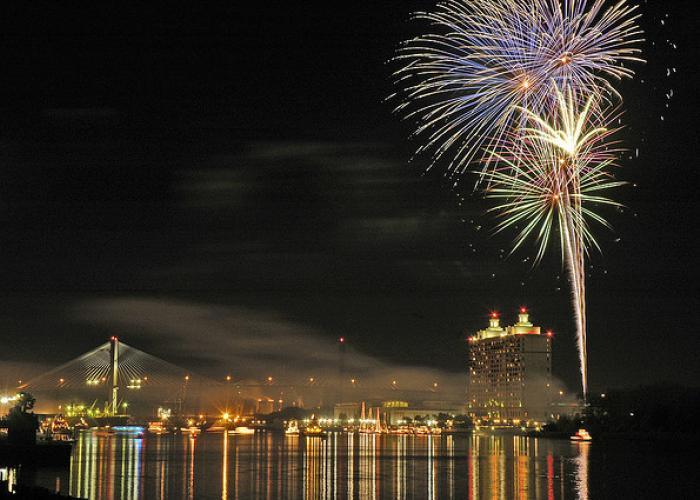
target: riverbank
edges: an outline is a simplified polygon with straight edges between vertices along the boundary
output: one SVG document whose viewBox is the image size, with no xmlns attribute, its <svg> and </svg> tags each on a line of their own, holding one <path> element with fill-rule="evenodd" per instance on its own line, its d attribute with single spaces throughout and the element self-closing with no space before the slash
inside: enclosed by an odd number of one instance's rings
<svg viewBox="0 0 700 500">
<path fill-rule="evenodd" d="M 22 464 L 30 464 L 34 466 L 67 466 L 70 462 L 72 443 L 68 442 L 41 442 L 36 444 L 26 445 L 11 444 L 4 440 L 0 440 L 0 466 L 16 466 Z"/>
<path fill-rule="evenodd" d="M 9 492 L 9 482 L 0 480 L 0 500 L 15 500 L 24 499 L 47 500 L 61 499 L 66 500 L 83 500 L 78 497 L 63 495 L 53 492 L 46 488 L 32 486 L 14 485 L 14 492 Z"/>
<path fill-rule="evenodd" d="M 700 434 L 696 434 L 683 432 L 641 432 L 637 431 L 615 432 L 604 432 L 591 430 L 590 433 L 595 441 L 640 441 L 652 443 L 666 443 L 686 447 L 697 447 L 700 443 Z M 575 432 L 561 431 L 524 431 L 514 430 L 513 433 L 530 437 L 569 440 L 571 436 Z M 485 432 L 499 433 L 494 431 L 486 430 Z"/>
</svg>

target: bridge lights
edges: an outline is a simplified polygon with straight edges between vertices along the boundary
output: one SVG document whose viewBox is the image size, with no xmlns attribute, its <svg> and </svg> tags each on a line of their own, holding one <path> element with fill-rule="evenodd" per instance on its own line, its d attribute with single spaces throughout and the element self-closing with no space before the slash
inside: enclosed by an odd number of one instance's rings
<svg viewBox="0 0 700 500">
<path fill-rule="evenodd" d="M 140 379 L 131 379 L 129 384 L 127 386 L 128 389 L 139 389 L 141 388 L 142 380 Z"/>
</svg>

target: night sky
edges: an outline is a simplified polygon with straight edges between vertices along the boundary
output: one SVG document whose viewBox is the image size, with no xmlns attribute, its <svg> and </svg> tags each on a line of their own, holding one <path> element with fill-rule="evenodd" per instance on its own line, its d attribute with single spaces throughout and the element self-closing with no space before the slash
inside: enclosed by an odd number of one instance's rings
<svg viewBox="0 0 700 500">
<path fill-rule="evenodd" d="M 578 364 L 568 286 L 556 249 L 537 269 L 527 260 L 533 246 L 506 259 L 512 234 L 493 236 L 486 203 L 472 192 L 474 178 L 461 178 L 456 189 L 438 168 L 426 174 L 427 158 L 410 160 L 418 142 L 407 139 L 412 127 L 392 113 L 391 56 L 398 43 L 427 29 L 408 17 L 413 10 L 431 8 L 431 1 L 342 3 L 312 1 L 279 3 L 220 2 L 227 7 L 192 6 L 190 11 L 121 4 L 68 6 L 65 2 L 32 2 L 30 7 L 3 8 L 0 92 L 0 278 L 0 375 L 8 379 L 65 361 L 117 334 L 133 346 L 214 377 L 229 369 L 241 377 L 255 375 L 255 363 L 296 367 L 295 361 L 266 351 L 265 339 L 307 339 L 309 351 L 329 349 L 343 335 L 355 353 L 396 366 L 432 366 L 465 377 L 466 333 L 483 327 L 492 308 L 502 311 L 506 323 L 514 322 L 519 305 L 528 305 L 534 322 L 555 331 L 554 373 L 573 389 L 578 388 Z M 638 66 L 638 78 L 620 85 L 627 102 L 622 137 L 630 150 L 618 175 L 632 183 L 617 194 L 627 209 L 606 213 L 616 230 L 597 229 L 604 255 L 593 254 L 588 285 L 590 380 L 593 389 L 670 381 L 694 386 L 700 381 L 700 302 L 698 298 L 698 106 L 696 16 L 689 1 L 643 3 L 647 64 Z M 244 345 L 249 364 L 234 361 Z"/>
</svg>

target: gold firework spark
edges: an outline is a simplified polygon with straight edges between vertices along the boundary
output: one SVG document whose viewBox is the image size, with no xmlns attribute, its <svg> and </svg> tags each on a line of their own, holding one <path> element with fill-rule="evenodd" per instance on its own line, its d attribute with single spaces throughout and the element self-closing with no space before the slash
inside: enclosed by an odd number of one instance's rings
<svg viewBox="0 0 700 500">
<path fill-rule="evenodd" d="M 535 263 L 542 259 L 554 235 L 558 234 L 563 260 L 568 270 L 572 287 L 580 357 L 583 393 L 587 393 L 586 318 L 585 287 L 585 259 L 591 246 L 599 248 L 588 221 L 595 221 L 609 227 L 607 221 L 596 211 L 599 205 L 620 205 L 605 195 L 606 191 L 624 184 L 613 177 L 611 171 L 619 152 L 608 139 L 614 131 L 602 124 L 611 120 L 611 114 L 600 115 L 608 118 L 594 118 L 590 111 L 597 96 L 590 97 L 582 107 L 571 87 L 563 91 L 556 89 L 558 114 L 555 119 L 547 119 L 525 108 L 519 108 L 529 124 L 500 143 L 500 147 L 490 153 L 498 165 L 484 175 L 488 184 L 485 196 L 498 200 L 498 204 L 490 210 L 501 218 L 495 229 L 501 231 L 514 226 L 522 226 L 516 236 L 512 251 L 516 250 L 528 239 L 534 236 L 538 244 Z"/>
</svg>

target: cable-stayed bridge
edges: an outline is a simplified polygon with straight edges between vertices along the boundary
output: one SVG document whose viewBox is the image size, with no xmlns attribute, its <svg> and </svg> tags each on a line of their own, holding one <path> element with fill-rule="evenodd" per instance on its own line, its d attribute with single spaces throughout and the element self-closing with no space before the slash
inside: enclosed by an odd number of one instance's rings
<svg viewBox="0 0 700 500">
<path fill-rule="evenodd" d="M 20 390 L 31 392 L 40 400 L 44 399 L 54 401 L 59 405 L 80 402 L 100 408 L 101 413 L 112 415 L 127 414 L 132 408 L 161 404 L 178 405 L 181 412 L 186 405 L 192 410 L 203 404 L 201 397 L 203 388 L 215 386 L 220 383 L 206 377 L 192 373 L 185 369 L 122 342 L 116 337 L 112 337 L 109 341 L 19 386 Z"/>
<path fill-rule="evenodd" d="M 36 397 L 40 408 L 48 413 L 65 412 L 67 407 L 87 409 L 105 416 L 126 415 L 153 416 L 160 406 L 180 413 L 195 414 L 227 411 L 232 407 L 241 413 L 292 405 L 307 406 L 327 405 L 339 401 L 356 401 L 368 399 L 434 399 L 437 395 L 437 385 L 421 390 L 403 388 L 392 376 L 382 384 L 364 385 L 361 380 L 344 371 L 342 357 L 338 372 L 322 373 L 311 376 L 294 375 L 283 380 L 270 376 L 257 380 L 233 381 L 230 374 L 215 380 L 195 373 L 124 343 L 116 337 L 111 337 L 109 341 L 19 386 L 19 390 L 30 392 Z"/>
</svg>

